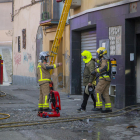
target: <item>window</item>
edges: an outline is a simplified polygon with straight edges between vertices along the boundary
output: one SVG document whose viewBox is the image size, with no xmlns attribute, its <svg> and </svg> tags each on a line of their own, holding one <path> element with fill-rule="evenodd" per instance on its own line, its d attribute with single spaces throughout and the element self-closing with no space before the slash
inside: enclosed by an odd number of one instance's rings
<svg viewBox="0 0 140 140">
<path fill-rule="evenodd" d="M 26 29 L 23 29 L 22 32 L 22 40 L 23 48 L 26 49 Z"/>
<path fill-rule="evenodd" d="M 20 36 L 18 36 L 18 52 L 21 52 L 21 47 L 20 40 Z"/>
</svg>

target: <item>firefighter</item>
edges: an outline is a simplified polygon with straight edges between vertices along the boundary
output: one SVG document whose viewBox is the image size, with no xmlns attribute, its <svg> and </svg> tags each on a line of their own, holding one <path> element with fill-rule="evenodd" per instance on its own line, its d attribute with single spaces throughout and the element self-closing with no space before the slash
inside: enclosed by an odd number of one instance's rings
<svg viewBox="0 0 140 140">
<path fill-rule="evenodd" d="M 107 55 L 107 50 L 103 47 L 101 47 L 97 49 L 98 57 L 100 59 L 94 59 L 95 62 L 99 63 L 99 68 L 97 68 L 90 74 L 92 75 L 96 75 L 94 74 L 99 73 L 99 81 L 95 89 L 96 95 L 96 108 L 92 109 L 94 111 L 102 111 L 100 112 L 105 113 L 112 112 L 112 110 L 109 94 L 109 89 L 111 80 L 110 75 L 110 60 Z M 105 101 L 105 110 L 102 110 L 102 100 Z"/>
<path fill-rule="evenodd" d="M 94 103 L 94 107 L 96 107 L 96 102 L 95 98 L 93 94 L 96 83 L 96 79 L 95 81 L 96 76 L 91 75 L 91 73 L 95 68 L 95 63 L 92 59 L 92 57 L 91 52 L 90 52 L 86 50 L 84 51 L 83 51 L 81 55 L 82 55 L 84 63 L 85 63 L 85 66 L 83 76 L 83 86 L 85 86 L 84 94 L 83 97 L 83 101 L 81 105 L 81 108 L 77 109 L 78 112 L 81 112 L 86 111 L 86 107 L 89 96 L 91 95 L 91 97 Z"/>
<path fill-rule="evenodd" d="M 49 52 L 47 51 L 45 52 L 41 52 L 39 56 L 39 60 L 40 62 L 38 63 L 37 70 L 37 76 L 40 88 L 40 94 L 38 106 L 38 114 L 44 111 L 46 112 L 50 112 L 52 111 L 49 107 L 49 100 L 48 102 L 50 90 L 49 83 L 51 80 L 50 70 L 53 69 L 54 69 L 62 65 L 62 63 L 55 64 L 53 65 L 49 65 Z"/>
</svg>

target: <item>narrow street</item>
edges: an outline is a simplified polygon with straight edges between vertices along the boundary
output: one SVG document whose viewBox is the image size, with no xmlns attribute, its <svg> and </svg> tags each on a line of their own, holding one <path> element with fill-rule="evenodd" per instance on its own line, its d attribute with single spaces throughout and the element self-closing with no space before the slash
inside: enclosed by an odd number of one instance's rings
<svg viewBox="0 0 140 140">
<path fill-rule="evenodd" d="M 140 47 L 140 0 L 0 0 L 0 140 L 140 140 Z M 61 101 L 61 108 L 60 106 L 59 101 Z M 60 117 L 54 117 L 55 115 Z"/>
<path fill-rule="evenodd" d="M 1 140 L 58 140 L 140 140 L 140 111 L 137 110 L 122 116 L 105 118 L 100 118 L 85 120 L 70 122 L 51 124 L 36 125 L 32 126 L 27 126 L 7 128 L 0 128 L 0 134 Z M 0 97 L 0 113 L 5 113 L 10 114 L 10 118 L 0 121 L 0 123 L 18 122 L 25 121 L 34 121 L 38 122 L 44 120 L 55 119 L 57 118 L 41 118 L 37 116 L 37 112 L 39 93 L 39 87 L 33 86 L 17 86 L 12 85 L 10 86 L 1 86 L 1 91 L 4 91 L 7 95 L 4 97 Z M 82 95 L 71 95 L 68 99 L 68 95 L 64 94 L 65 93 L 60 93 L 62 110 L 61 111 L 61 117 L 59 118 L 66 117 L 71 117 L 85 115 L 96 114 L 97 112 L 90 111 L 93 107 L 91 99 L 89 101 L 87 107 L 87 112 L 83 113 L 77 113 L 76 109 L 79 108 L 82 101 Z M 133 125 L 138 128 L 131 128 L 127 129 L 127 127 Z M 113 111 L 117 111 L 114 108 Z M 0 116 L 1 118 L 5 116 Z"/>
</svg>

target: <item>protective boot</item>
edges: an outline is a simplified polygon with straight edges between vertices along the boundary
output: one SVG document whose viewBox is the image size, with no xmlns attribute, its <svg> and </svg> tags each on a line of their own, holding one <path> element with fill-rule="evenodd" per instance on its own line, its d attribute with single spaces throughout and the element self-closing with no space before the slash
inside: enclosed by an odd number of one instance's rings
<svg viewBox="0 0 140 140">
<path fill-rule="evenodd" d="M 112 112 L 112 109 L 108 108 L 105 109 L 107 110 L 102 110 L 101 113 L 107 113 Z"/>
<path fill-rule="evenodd" d="M 90 111 L 102 111 L 102 108 L 94 108 Z"/>
<path fill-rule="evenodd" d="M 36 115 L 40 116 L 40 112 L 41 114 L 43 112 L 43 108 L 39 108 L 38 110 L 38 114 Z"/>
<path fill-rule="evenodd" d="M 76 110 L 80 113 L 81 112 L 85 112 L 87 110 L 80 108 Z"/>
<path fill-rule="evenodd" d="M 52 109 L 48 108 L 49 109 L 43 109 L 44 112 L 52 112 Z"/>
</svg>

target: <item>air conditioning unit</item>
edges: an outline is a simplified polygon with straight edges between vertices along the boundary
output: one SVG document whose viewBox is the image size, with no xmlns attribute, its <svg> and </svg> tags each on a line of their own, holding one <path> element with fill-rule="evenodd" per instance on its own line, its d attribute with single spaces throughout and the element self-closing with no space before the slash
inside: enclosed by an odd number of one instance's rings
<svg viewBox="0 0 140 140">
<path fill-rule="evenodd" d="M 81 6 L 81 0 L 72 0 L 72 3 L 70 9 L 75 9 Z"/>
</svg>

